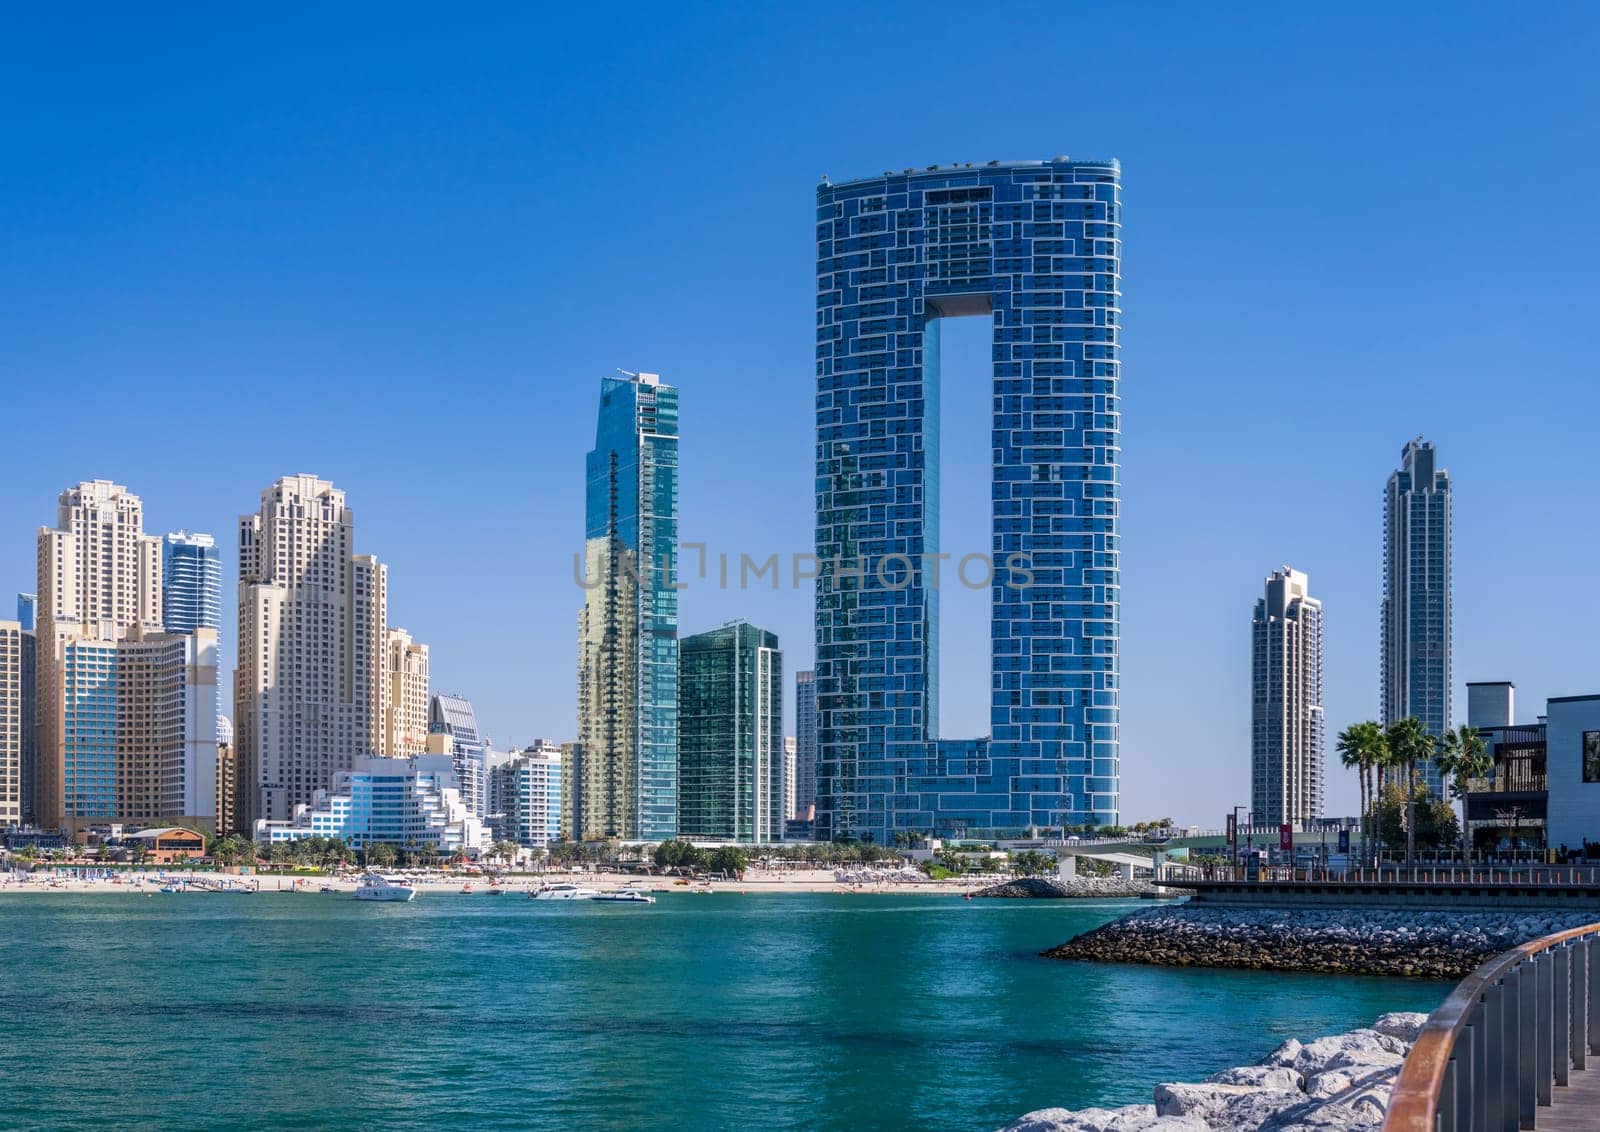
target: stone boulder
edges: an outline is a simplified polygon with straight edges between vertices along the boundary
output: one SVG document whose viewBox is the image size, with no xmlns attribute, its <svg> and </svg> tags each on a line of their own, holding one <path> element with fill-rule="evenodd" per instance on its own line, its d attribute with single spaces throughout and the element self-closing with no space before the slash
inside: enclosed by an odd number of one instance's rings
<svg viewBox="0 0 1600 1132">
<path fill-rule="evenodd" d="M 1384 1014 L 1376 1020 L 1371 1028 L 1379 1033 L 1395 1038 L 1409 1045 L 1415 1043 L 1428 1016 L 1418 1012 L 1393 1012 Z"/>
</svg>

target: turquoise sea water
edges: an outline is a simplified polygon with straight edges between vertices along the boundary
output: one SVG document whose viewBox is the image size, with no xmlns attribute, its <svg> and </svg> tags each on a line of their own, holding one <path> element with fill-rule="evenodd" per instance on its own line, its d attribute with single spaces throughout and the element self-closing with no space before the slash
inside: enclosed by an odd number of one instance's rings
<svg viewBox="0 0 1600 1132">
<path fill-rule="evenodd" d="M 667 894 L 654 906 L 547 905 L 516 896 L 423 895 L 409 905 L 372 905 L 333 895 L 54 895 L 0 897 L 0 1128 L 235 1129 L 914 1129 L 986 1132 L 1035 1107 L 1148 1102 L 1152 1086 L 1256 1060 L 1285 1037 L 1337 1032 L 1394 1009 L 1432 1010 L 1450 988 L 1430 982 L 1100 966 L 1038 959 L 1036 952 L 1137 906 L 1138 902 L 969 901 L 927 896 Z"/>
</svg>

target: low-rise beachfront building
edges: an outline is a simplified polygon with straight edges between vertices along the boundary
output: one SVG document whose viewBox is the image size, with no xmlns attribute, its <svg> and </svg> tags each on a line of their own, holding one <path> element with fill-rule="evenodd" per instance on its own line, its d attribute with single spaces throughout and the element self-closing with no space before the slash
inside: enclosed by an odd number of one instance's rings
<svg viewBox="0 0 1600 1132">
<path fill-rule="evenodd" d="M 1589 846 L 1600 857 L 1600 694 L 1558 697 L 1547 700 L 1545 713 L 1531 723 L 1514 723 L 1514 686 L 1509 682 L 1468 683 L 1468 725 L 1477 728 L 1495 765 L 1491 777 L 1475 785 L 1467 798 L 1468 829 L 1475 851 L 1535 850 L 1580 851 Z"/>
<path fill-rule="evenodd" d="M 180 827 L 163 827 L 123 834 L 121 840 L 124 845 L 130 847 L 141 847 L 147 851 L 150 860 L 158 864 L 169 864 L 181 859 L 200 860 L 205 854 L 205 838 L 203 834 L 191 829 Z"/>
<path fill-rule="evenodd" d="M 318 791 L 311 806 L 300 805 L 289 821 L 256 820 L 253 829 L 253 838 L 260 846 L 319 837 L 337 839 L 358 850 L 379 843 L 404 848 L 433 848 L 445 855 L 463 853 L 473 857 L 490 847 L 486 827 L 463 801 L 450 756 L 421 755 L 408 758 L 366 758 L 358 760 L 354 770 L 336 773 L 331 790 Z"/>
</svg>

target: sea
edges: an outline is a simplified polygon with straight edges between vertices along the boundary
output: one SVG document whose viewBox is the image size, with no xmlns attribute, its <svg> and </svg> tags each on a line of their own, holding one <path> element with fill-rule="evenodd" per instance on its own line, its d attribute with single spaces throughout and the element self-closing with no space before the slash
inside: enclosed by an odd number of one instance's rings
<svg viewBox="0 0 1600 1132">
<path fill-rule="evenodd" d="M 0 1129 L 761 1130 L 991 1132 L 1032 1109 L 1148 1103 L 1154 1086 L 1256 1061 L 1289 1036 L 1305 1039 L 1364 1025 L 1388 1010 L 1433 1010 L 1451 986 L 1431 981 L 1091 964 L 1042 959 L 1040 951 L 1141 905 L 1138 901 L 969 900 L 934 895 L 666 893 L 653 906 L 534 902 L 521 895 L 423 894 L 409 904 L 364 903 L 340 894 L 18 894 L 0 899 Z"/>
</svg>

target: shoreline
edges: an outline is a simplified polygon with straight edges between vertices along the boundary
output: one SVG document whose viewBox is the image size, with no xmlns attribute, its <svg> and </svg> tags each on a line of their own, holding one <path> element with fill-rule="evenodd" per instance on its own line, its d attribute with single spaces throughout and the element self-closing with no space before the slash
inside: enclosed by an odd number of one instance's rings
<svg viewBox="0 0 1600 1132">
<path fill-rule="evenodd" d="M 1370 1026 L 1305 1042 L 1290 1038 L 1256 1064 L 1225 1069 L 1197 1083 L 1165 1083 L 1155 1086 L 1152 1103 L 1076 1110 L 1050 1108 L 1029 1112 L 998 1132 L 1194 1132 L 1243 1132 L 1249 1128 L 1318 1129 L 1374 1128 L 1382 1124 L 1395 1079 L 1427 1016 L 1420 1013 L 1389 1013 L 1379 1017 Z"/>
<path fill-rule="evenodd" d="M 962 898 L 992 884 L 992 880 L 955 881 L 943 880 L 854 882 L 837 880 L 830 869 L 768 873 L 751 870 L 743 880 L 717 880 L 678 884 L 680 878 L 556 872 L 507 876 L 492 885 L 484 876 L 406 876 L 420 896 L 431 894 L 487 895 L 492 888 L 509 895 L 526 895 L 546 883 L 574 883 L 606 893 L 630 885 L 647 887 L 657 894 L 674 892 L 758 894 L 811 893 L 861 895 L 920 895 Z M 211 886 L 227 886 L 233 895 L 244 889 L 250 894 L 315 894 L 327 887 L 339 894 L 354 893 L 361 874 L 327 876 L 280 874 L 242 874 L 172 869 L 120 874 L 115 879 L 34 876 L 22 881 L 17 874 L 0 874 L 0 899 L 9 894 L 135 894 L 158 891 L 162 885 L 190 881 L 193 893 Z"/>
</svg>

